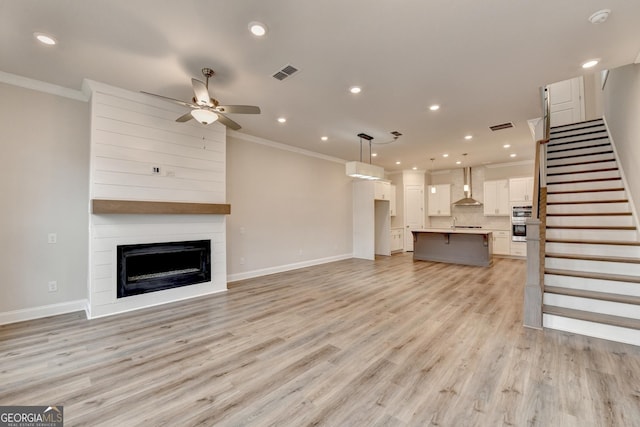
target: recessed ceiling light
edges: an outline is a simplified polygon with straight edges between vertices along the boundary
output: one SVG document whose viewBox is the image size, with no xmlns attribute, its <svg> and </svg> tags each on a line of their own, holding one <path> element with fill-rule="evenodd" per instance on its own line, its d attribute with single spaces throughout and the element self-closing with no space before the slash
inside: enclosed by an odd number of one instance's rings
<svg viewBox="0 0 640 427">
<path fill-rule="evenodd" d="M 471 135 L 467 135 L 463 138 L 466 140 L 470 140 L 474 137 Z"/>
<path fill-rule="evenodd" d="M 377 153 L 371 153 L 372 158 L 373 157 L 377 157 Z"/>
<path fill-rule="evenodd" d="M 446 158 L 450 155 L 448 154 L 446 154 L 446 153 L 442 155 L 445 159 Z"/>
<path fill-rule="evenodd" d="M 417 170 L 418 169 L 415 165 L 412 169 L 413 170 Z"/>
<path fill-rule="evenodd" d="M 288 120 L 286 118 L 282 117 L 281 117 L 276 120 L 280 123 L 284 123 Z"/>
<path fill-rule="evenodd" d="M 459 165 L 463 162 L 460 161 L 456 161 L 456 164 Z"/>
<path fill-rule="evenodd" d="M 400 165 L 402 163 L 400 161 L 396 161 L 395 163 L 396 165 Z"/>
<path fill-rule="evenodd" d="M 517 156 L 516 155 L 515 153 L 511 153 L 513 154 L 509 154 L 511 155 L 509 156 L 513 158 Z"/>
<path fill-rule="evenodd" d="M 361 91 L 362 90 L 361 87 L 357 86 L 353 86 L 348 90 L 353 94 L 359 94 Z"/>
<path fill-rule="evenodd" d="M 510 148 L 511 145 L 509 144 L 505 144 L 504 143 L 503 148 L 507 149 L 505 148 Z"/>
<path fill-rule="evenodd" d="M 250 23 L 248 27 L 251 33 L 257 37 L 261 37 L 265 35 L 267 31 L 267 29 L 266 25 L 256 21 Z"/>
<path fill-rule="evenodd" d="M 328 139 L 328 137 L 326 136 L 322 136 L 321 139 L 323 141 L 327 141 Z"/>
<path fill-rule="evenodd" d="M 611 11 L 610 9 L 603 9 L 594 13 L 589 17 L 589 21 L 594 24 L 598 24 L 602 23 L 606 21 Z"/>
<path fill-rule="evenodd" d="M 34 37 L 40 42 L 43 44 L 48 45 L 53 45 L 57 44 L 57 41 L 51 36 L 47 34 L 43 33 L 36 32 L 35 34 L 34 32 Z"/>
<path fill-rule="evenodd" d="M 582 68 L 588 69 L 586 68 L 591 68 L 598 64 L 600 62 L 597 60 L 590 60 L 582 64 Z"/>
<path fill-rule="evenodd" d="M 435 105 L 432 105 L 428 108 L 432 111 L 436 111 L 439 110 L 440 107 L 441 106 L 433 104 Z"/>
</svg>

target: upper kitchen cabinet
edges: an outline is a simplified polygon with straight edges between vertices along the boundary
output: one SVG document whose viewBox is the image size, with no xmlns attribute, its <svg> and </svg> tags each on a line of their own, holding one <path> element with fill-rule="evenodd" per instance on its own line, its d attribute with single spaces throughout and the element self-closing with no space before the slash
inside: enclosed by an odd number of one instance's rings
<svg viewBox="0 0 640 427">
<path fill-rule="evenodd" d="M 510 216 L 509 205 L 509 181 L 505 179 L 506 180 L 484 181 L 484 216 Z"/>
<path fill-rule="evenodd" d="M 511 202 L 532 202 L 533 198 L 533 184 L 534 182 L 533 177 L 528 177 L 524 178 L 513 178 L 509 180 L 509 197 Z"/>
<path fill-rule="evenodd" d="M 430 185 L 428 188 L 428 216 L 451 216 L 451 184 L 439 184 L 437 185 Z"/>
<path fill-rule="evenodd" d="M 390 200 L 391 196 L 391 186 L 390 182 L 384 181 L 374 181 L 374 200 Z"/>
</svg>

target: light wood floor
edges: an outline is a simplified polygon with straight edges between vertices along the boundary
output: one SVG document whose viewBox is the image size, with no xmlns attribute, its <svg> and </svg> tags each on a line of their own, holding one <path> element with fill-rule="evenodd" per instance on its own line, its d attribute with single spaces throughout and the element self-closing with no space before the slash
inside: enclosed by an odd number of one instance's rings
<svg viewBox="0 0 640 427">
<path fill-rule="evenodd" d="M 466 267 L 427 262 L 413 262 L 410 254 L 381 258 L 375 261 L 348 260 L 235 283 L 227 293 L 88 322 L 80 313 L 0 327 L 0 405 L 64 405 L 65 426 L 212 426 L 268 425 L 281 426 L 425 426 L 640 426 L 640 348 L 560 332 L 527 330 L 521 324 L 525 261 L 497 258 L 492 268 Z"/>
</svg>

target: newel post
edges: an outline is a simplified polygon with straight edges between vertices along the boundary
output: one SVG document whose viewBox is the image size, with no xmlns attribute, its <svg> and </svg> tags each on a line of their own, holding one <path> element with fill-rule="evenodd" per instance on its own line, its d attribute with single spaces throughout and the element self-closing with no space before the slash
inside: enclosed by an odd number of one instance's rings
<svg viewBox="0 0 640 427">
<path fill-rule="evenodd" d="M 527 266 L 527 274 L 524 295 L 524 302 L 523 323 L 525 327 L 542 329 L 542 302 L 543 294 L 541 285 L 542 281 L 541 272 L 541 262 L 545 261 L 541 259 L 540 242 L 540 229 L 541 221 L 538 219 L 530 219 L 526 221 Z"/>
</svg>

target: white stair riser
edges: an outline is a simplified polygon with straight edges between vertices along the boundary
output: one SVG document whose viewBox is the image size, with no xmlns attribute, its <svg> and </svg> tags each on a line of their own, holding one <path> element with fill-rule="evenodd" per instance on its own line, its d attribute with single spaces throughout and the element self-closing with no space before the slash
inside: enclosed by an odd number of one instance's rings
<svg viewBox="0 0 640 427">
<path fill-rule="evenodd" d="M 577 183 L 555 184 L 549 183 L 547 187 L 547 192 L 559 192 L 574 191 L 595 190 L 606 189 L 619 188 L 623 188 L 624 186 L 621 179 L 614 180 L 603 181 L 581 182 Z"/>
<path fill-rule="evenodd" d="M 556 128 L 555 127 L 551 128 L 551 133 L 552 139 L 556 135 L 560 134 L 562 135 L 567 134 L 571 134 L 571 131 L 579 132 L 582 133 L 591 129 L 596 130 L 601 129 L 605 129 L 604 125 L 604 121 L 602 119 L 598 119 L 591 122 L 587 123 L 582 122 L 563 126 Z M 574 129 L 581 129 L 577 131 Z"/>
<path fill-rule="evenodd" d="M 562 182 L 580 180 L 594 180 L 599 179 L 620 178 L 620 174 L 618 170 L 612 170 L 610 171 L 591 172 L 585 173 L 574 173 L 570 174 L 558 175 L 547 176 L 547 183 L 550 184 L 558 182 Z"/>
<path fill-rule="evenodd" d="M 594 192 L 576 193 L 554 194 L 547 194 L 547 202 L 553 203 L 564 202 L 596 201 L 613 200 L 627 200 L 626 192 L 622 190 L 616 191 L 606 191 Z"/>
<path fill-rule="evenodd" d="M 568 151 L 548 152 L 547 157 L 547 161 L 554 159 L 558 159 L 565 158 L 571 162 L 575 158 L 579 156 L 584 156 L 611 151 L 612 150 L 610 144 L 605 146 L 594 146 L 577 149 L 573 149 Z"/>
<path fill-rule="evenodd" d="M 638 236 L 636 230 L 604 230 L 582 229 L 572 230 L 574 229 L 546 229 L 546 235 L 548 239 L 569 240 L 593 240 L 616 241 L 621 241 L 630 242 L 637 241 Z"/>
<path fill-rule="evenodd" d="M 606 134 L 601 134 L 591 138 L 599 138 L 604 137 L 606 138 L 598 139 L 582 140 L 581 137 L 569 138 L 569 139 L 551 143 L 547 147 L 547 153 L 549 154 L 558 152 L 564 150 L 576 148 L 584 148 L 591 147 L 597 145 L 602 145 L 611 144 Z"/>
<path fill-rule="evenodd" d="M 549 274 L 544 274 L 544 282 L 546 286 L 552 286 L 573 289 L 607 293 L 640 297 L 640 284 L 638 283 L 617 281 L 594 279 L 578 277 Z"/>
<path fill-rule="evenodd" d="M 567 159 L 564 158 L 560 159 L 551 159 L 547 160 L 547 166 L 556 166 L 569 165 L 579 163 L 600 161 L 607 160 L 614 160 L 614 156 L 613 153 L 604 153 L 606 154 L 587 155 L 575 158 Z"/>
<path fill-rule="evenodd" d="M 610 315 L 635 319 L 640 319 L 640 305 L 621 303 L 587 298 L 548 293 L 543 294 L 543 304 L 572 309 Z"/>
<path fill-rule="evenodd" d="M 545 260 L 545 269 L 552 269 L 567 270 L 577 272 L 610 273 L 629 276 L 640 277 L 640 264 L 617 262 L 602 261 L 582 260 L 558 258 L 553 258 L 547 257 Z"/>
<path fill-rule="evenodd" d="M 640 330 L 631 329 L 574 319 L 548 314 L 543 314 L 543 327 L 598 338 L 640 346 Z"/>
<path fill-rule="evenodd" d="M 602 226 L 633 226 L 633 217 L 629 214 L 624 216 L 548 216 L 546 222 L 548 226 L 591 226 L 595 227 Z"/>
<path fill-rule="evenodd" d="M 575 204 L 553 205 L 547 206 L 547 214 L 580 213 L 601 213 L 603 214 L 615 212 L 631 212 L 630 207 L 628 203 L 595 203 L 591 204 Z"/>
<path fill-rule="evenodd" d="M 545 247 L 546 252 L 549 253 L 571 255 L 611 256 L 622 257 L 640 258 L 640 246 L 615 245 L 603 244 L 604 245 L 595 244 L 546 242 Z M 637 286 L 640 290 L 640 285 Z"/>
<path fill-rule="evenodd" d="M 617 168 L 617 162 L 614 160 L 610 161 L 598 163 L 580 165 L 566 166 L 560 166 L 549 168 L 547 168 L 547 173 L 551 174 L 562 173 L 570 173 L 588 171 L 602 169 L 613 168 Z"/>
</svg>

